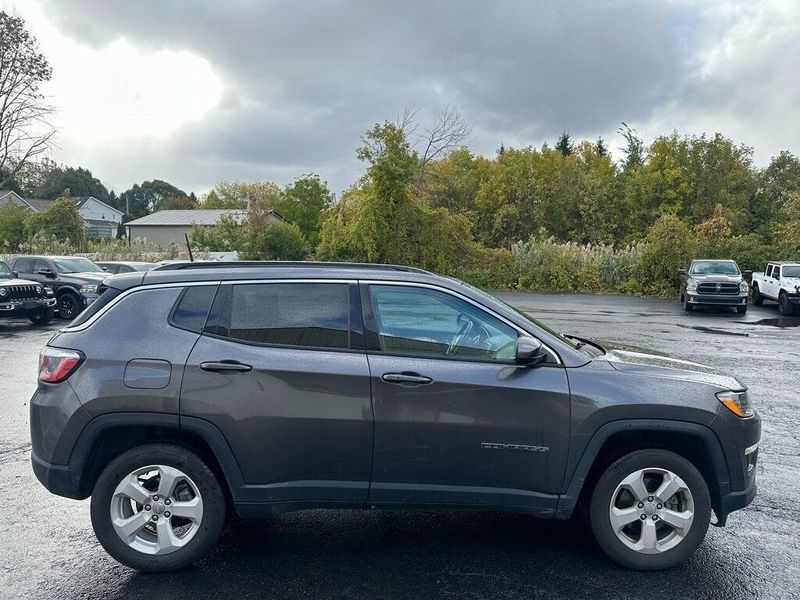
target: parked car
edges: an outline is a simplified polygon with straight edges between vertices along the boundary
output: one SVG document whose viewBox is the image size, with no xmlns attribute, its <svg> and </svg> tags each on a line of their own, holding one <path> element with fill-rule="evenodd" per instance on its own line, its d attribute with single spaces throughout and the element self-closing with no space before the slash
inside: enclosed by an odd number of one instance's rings
<svg viewBox="0 0 800 600">
<path fill-rule="evenodd" d="M 74 319 L 86 307 L 98 298 L 98 286 L 109 274 L 87 258 L 71 256 L 35 256 L 25 255 L 12 258 L 11 268 L 22 276 L 52 288 L 57 301 L 56 307 L 60 317 L 69 320 Z"/>
<path fill-rule="evenodd" d="M 726 306 L 735 307 L 739 314 L 746 314 L 749 291 L 748 284 L 736 262 L 732 260 L 724 260 L 696 259 L 691 261 L 689 268 L 680 270 L 681 282 L 679 298 L 685 311 L 689 312 L 698 306 Z"/>
<path fill-rule="evenodd" d="M 56 301 L 53 290 L 34 281 L 19 279 L 16 273 L 11 270 L 5 261 L 0 260 L 0 318 L 26 317 L 33 323 L 39 325 L 48 323 L 53 319 Z"/>
<path fill-rule="evenodd" d="M 147 271 L 159 266 L 155 263 L 128 261 L 95 261 L 95 263 L 107 272 L 111 274 L 127 273 L 139 271 Z"/>
<path fill-rule="evenodd" d="M 91 519 L 100 544 L 119 562 L 145 572 L 184 568 L 210 551 L 219 536 L 229 507 L 243 517 L 265 517 L 302 508 L 395 508 L 505 510 L 565 520 L 581 505 L 599 546 L 618 563 L 636 569 L 663 569 L 685 560 L 704 539 L 713 509 L 719 524 L 753 500 L 761 424 L 743 383 L 708 367 L 689 362 L 621 350 L 563 336 L 487 294 L 461 282 L 407 267 L 326 263 L 188 264 L 164 270 L 110 277 L 99 300 L 49 341 L 41 353 L 38 387 L 30 403 L 33 468 L 39 480 L 54 494 L 79 499 L 91 496 Z"/>
<path fill-rule="evenodd" d="M 754 273 L 752 281 L 752 297 L 754 305 L 762 305 L 765 298 L 777 301 L 780 315 L 792 316 L 800 305 L 800 262 L 769 262 L 764 273 Z"/>
</svg>

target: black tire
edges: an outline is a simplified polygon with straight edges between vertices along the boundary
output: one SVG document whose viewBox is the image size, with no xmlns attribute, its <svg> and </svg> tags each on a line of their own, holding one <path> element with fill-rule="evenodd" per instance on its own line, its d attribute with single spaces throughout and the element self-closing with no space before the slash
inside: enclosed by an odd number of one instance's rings
<svg viewBox="0 0 800 600">
<path fill-rule="evenodd" d="M 779 295 L 778 305 L 779 313 L 784 316 L 791 316 L 795 313 L 795 308 L 789 300 L 788 295 L 784 292 Z"/>
<path fill-rule="evenodd" d="M 66 292 L 59 296 L 57 305 L 58 309 L 59 317 L 63 319 L 72 320 L 76 318 L 81 311 L 81 302 L 77 294 L 70 292 Z"/>
<path fill-rule="evenodd" d="M 736 309 L 737 313 L 740 314 L 745 314 L 747 311 L 747 305 L 742 305 L 744 306 L 737 306 Z"/>
<path fill-rule="evenodd" d="M 688 301 L 688 297 L 687 295 L 683 295 L 681 299 L 683 310 L 687 312 L 691 312 L 694 310 L 694 306 L 689 303 Z"/>
<path fill-rule="evenodd" d="M 752 294 L 752 303 L 757 306 L 763 305 L 764 297 L 760 292 L 757 284 L 753 284 L 751 292 Z"/>
<path fill-rule="evenodd" d="M 638 570 L 659 570 L 673 567 L 685 560 L 694 552 L 703 540 L 709 526 L 711 514 L 711 500 L 707 485 L 702 475 L 692 463 L 675 453 L 660 449 L 647 449 L 632 452 L 620 458 L 606 468 L 597 481 L 591 495 L 590 508 L 590 518 L 593 534 L 599 546 L 612 560 L 625 567 Z M 685 536 L 676 546 L 656 554 L 644 554 L 628 547 L 618 538 L 611 525 L 610 510 L 613 495 L 620 483 L 629 475 L 641 469 L 663 469 L 671 471 L 683 480 L 691 493 L 694 506 L 694 518 Z"/>
<path fill-rule="evenodd" d="M 28 314 L 28 317 L 31 322 L 36 325 L 44 325 L 49 323 L 54 317 L 54 308 L 50 307 L 46 307 L 46 308 L 35 311 Z"/>
<path fill-rule="evenodd" d="M 155 443 L 136 447 L 116 457 L 103 471 L 95 484 L 91 500 L 91 519 L 96 536 L 103 547 L 114 559 L 131 568 L 145 572 L 164 572 L 178 570 L 189 566 L 207 554 L 215 545 L 224 526 L 226 511 L 225 495 L 217 478 L 200 457 L 183 447 L 167 444 Z M 178 469 L 187 475 L 197 487 L 202 499 L 202 517 L 196 533 L 184 546 L 168 554 L 158 555 L 144 553 L 132 548 L 121 539 L 114 529 L 111 513 L 112 498 L 119 483 L 136 470 L 151 465 L 162 465 Z"/>
</svg>

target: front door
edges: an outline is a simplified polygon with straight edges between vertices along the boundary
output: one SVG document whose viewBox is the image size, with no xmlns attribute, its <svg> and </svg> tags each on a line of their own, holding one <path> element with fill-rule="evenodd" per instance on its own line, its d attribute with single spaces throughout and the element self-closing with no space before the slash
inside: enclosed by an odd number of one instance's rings
<svg viewBox="0 0 800 600">
<path fill-rule="evenodd" d="M 516 366 L 513 361 L 519 329 L 469 300 L 442 289 L 413 285 L 376 284 L 362 287 L 375 416 L 375 453 L 370 498 L 376 501 L 434 504 L 509 505 L 546 510 L 553 508 L 562 482 L 569 437 L 570 407 L 567 375 L 554 354 L 552 363 L 531 368 Z"/>
<path fill-rule="evenodd" d="M 360 318 L 357 285 L 343 283 L 257 282 L 221 286 L 204 331 L 189 356 L 181 394 L 181 415 L 201 418 L 214 424 L 223 434 L 231 448 L 245 480 L 247 498 L 252 501 L 363 501 L 367 498 L 372 456 L 372 412 L 367 358 L 360 342 Z"/>
</svg>

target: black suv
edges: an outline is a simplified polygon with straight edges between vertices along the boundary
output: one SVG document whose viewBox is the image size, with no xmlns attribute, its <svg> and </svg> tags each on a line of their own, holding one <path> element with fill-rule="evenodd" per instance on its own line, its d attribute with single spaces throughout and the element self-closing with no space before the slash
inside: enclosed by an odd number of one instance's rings
<svg viewBox="0 0 800 600">
<path fill-rule="evenodd" d="M 352 264 L 285 263 L 175 265 L 172 269 L 110 277 L 99 300 L 53 339 L 41 352 L 38 387 L 30 403 L 33 469 L 51 492 L 80 500 L 91 495 L 91 518 L 100 544 L 119 561 L 139 570 L 160 571 L 185 567 L 213 548 L 230 507 L 242 517 L 263 517 L 308 507 L 459 509 L 516 511 L 545 518 L 567 519 L 581 506 L 600 547 L 617 562 L 636 569 L 665 569 L 687 558 L 704 539 L 713 509 L 721 526 L 730 512 L 746 506 L 756 494 L 755 471 L 761 425 L 741 381 L 693 363 L 612 349 L 562 336 L 489 295 L 458 281 L 411 268 Z"/>
<path fill-rule="evenodd" d="M 109 274 L 87 258 L 70 256 L 14 256 L 10 267 L 22 276 L 52 288 L 56 297 L 59 316 L 65 319 L 73 319 L 86 307 L 98 298 L 98 286 Z"/>
<path fill-rule="evenodd" d="M 18 317 L 23 316 L 28 318 L 32 323 L 40 325 L 49 323 L 54 315 L 54 307 L 56 303 L 52 289 L 36 282 L 17 278 L 17 274 L 11 270 L 4 261 L 0 261 L 0 318 Z"/>
</svg>

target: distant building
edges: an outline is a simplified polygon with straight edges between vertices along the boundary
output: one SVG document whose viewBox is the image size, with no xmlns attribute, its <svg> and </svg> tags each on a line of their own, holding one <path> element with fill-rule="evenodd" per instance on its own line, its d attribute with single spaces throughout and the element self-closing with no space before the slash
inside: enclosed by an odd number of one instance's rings
<svg viewBox="0 0 800 600">
<path fill-rule="evenodd" d="M 123 213 L 117 209 L 91 196 L 69 198 L 74 201 L 79 214 L 83 220 L 87 236 L 91 238 L 103 238 L 112 239 L 116 237 L 118 225 L 122 222 Z M 20 206 L 32 212 L 42 212 L 47 209 L 54 200 L 42 199 L 24 198 L 15 192 L 8 190 L 0 190 L 0 208 L 9 204 Z"/>
<path fill-rule="evenodd" d="M 247 211 L 238 209 L 186 209 L 184 210 L 162 210 L 128 222 L 124 224 L 128 238 L 132 240 L 138 239 L 145 240 L 148 246 L 168 246 L 171 242 L 180 246 L 185 246 L 185 234 L 190 234 L 194 225 L 209 227 L 217 224 L 223 215 L 231 216 L 238 221 L 242 221 Z M 276 223 L 284 221 L 281 216 L 271 210 L 269 214 L 270 221 Z"/>
</svg>

